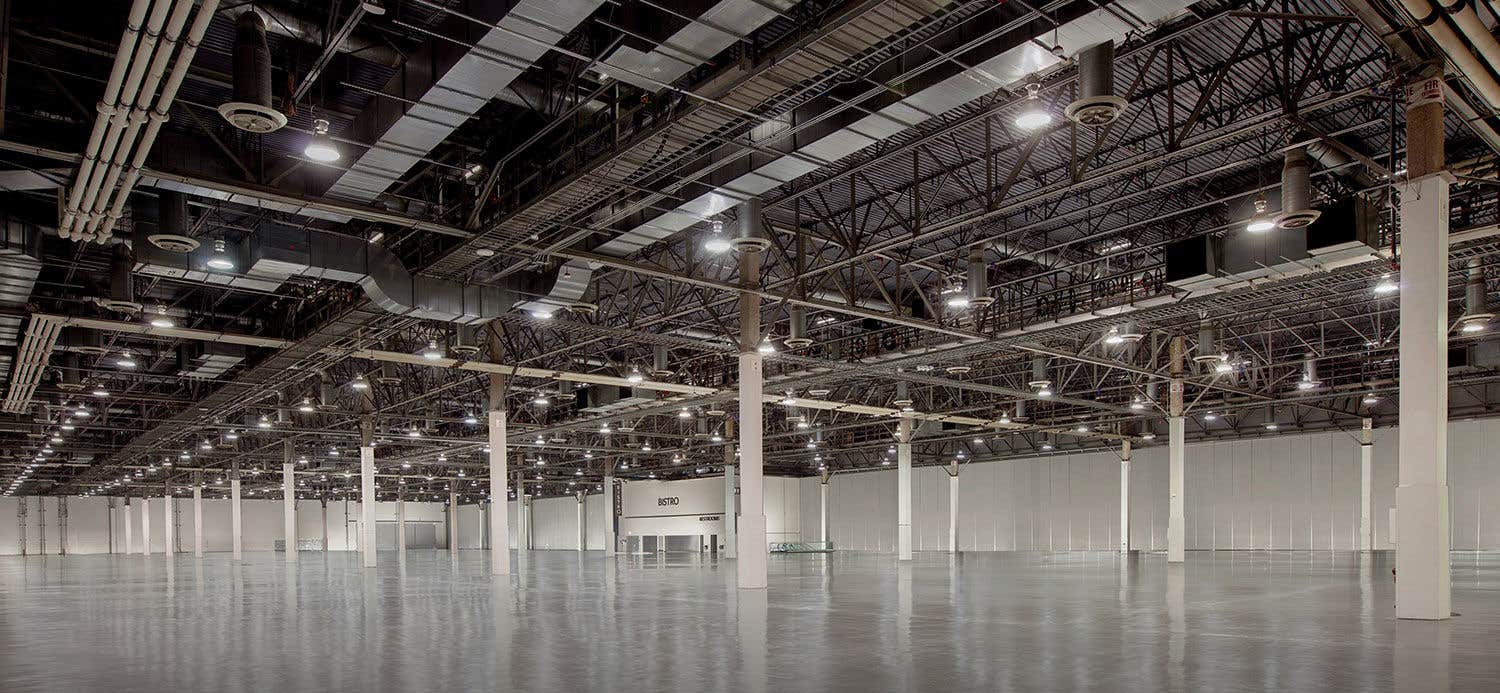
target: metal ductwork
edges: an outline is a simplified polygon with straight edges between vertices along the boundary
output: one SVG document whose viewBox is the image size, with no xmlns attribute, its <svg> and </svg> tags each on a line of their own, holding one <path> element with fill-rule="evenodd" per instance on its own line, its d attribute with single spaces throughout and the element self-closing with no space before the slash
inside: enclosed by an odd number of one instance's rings
<svg viewBox="0 0 1500 693">
<path fill-rule="evenodd" d="M 0 236 L 0 307 L 10 312 L 20 312 L 25 310 L 42 267 L 39 250 L 41 229 L 4 218 L 3 232 Z M 27 369 L 18 364 L 12 373 L 12 350 L 25 354 L 20 348 L 22 318 L 9 315 L 0 315 L 0 355 L 0 374 L 9 375 L 11 391 L 16 391 L 18 377 L 26 375 Z M 25 391 L 22 402 L 29 401 L 30 393 Z M 39 383 L 40 369 L 36 369 Z M 30 387 L 34 391 L 34 383 Z"/>
<path fill-rule="evenodd" d="M 997 239 L 990 242 L 987 247 L 993 250 L 1005 259 L 1022 259 L 1031 261 L 1047 269 L 1055 269 L 1060 268 L 1068 264 L 1066 259 L 1054 251 L 1035 251 L 1010 239 Z"/>
<path fill-rule="evenodd" d="M 108 280 L 108 298 L 99 301 L 100 306 L 113 311 L 133 315 L 139 313 L 143 308 L 142 304 L 135 300 L 133 281 L 131 250 L 127 244 L 115 244 L 111 249 Z"/>
<path fill-rule="evenodd" d="M 715 56 L 796 5 L 793 0 L 722 0 L 699 14 L 698 22 L 691 20 L 648 52 L 627 42 L 610 53 L 597 67 L 598 72 L 649 92 L 657 92 L 698 66 L 706 58 Z M 650 10 L 650 5 L 643 3 L 630 8 L 638 12 Z M 668 14 L 661 19 L 670 20 L 679 18 Z M 724 27 L 740 34 L 731 33 L 715 27 Z"/>
<path fill-rule="evenodd" d="M 664 345 L 653 345 L 652 350 L 652 367 L 648 370 L 648 374 L 654 379 L 663 379 L 672 376 L 673 372 L 669 364 L 669 356 L 668 347 Z"/>
<path fill-rule="evenodd" d="M 1297 229 L 1304 228 L 1316 221 L 1321 213 L 1312 206 L 1312 197 L 1310 179 L 1310 165 L 1306 150 L 1302 148 L 1295 148 L 1285 151 L 1282 175 L 1282 188 L 1281 193 L 1282 211 L 1276 218 L 1277 227 L 1284 229 Z"/>
<path fill-rule="evenodd" d="M 1123 0 L 1104 8 L 1092 9 L 1047 30 L 1032 40 L 1019 40 L 1008 34 L 983 45 L 962 47 L 974 58 L 990 55 L 963 68 L 961 63 L 941 60 L 905 82 L 906 89 L 850 109 L 848 104 L 815 99 L 780 117 L 788 123 L 816 123 L 750 137 L 756 146 L 753 154 L 724 154 L 731 158 L 716 164 L 714 173 L 683 187 L 680 193 L 686 201 L 665 212 L 643 211 L 616 225 L 616 235 L 591 248 L 591 253 L 624 258 L 646 246 L 660 242 L 744 202 L 928 121 L 934 115 L 948 112 L 1001 89 L 1014 87 L 1063 62 L 1062 58 L 1043 46 L 1058 45 L 1066 55 L 1105 41 L 1122 40 L 1136 30 L 1136 24 L 1121 17 L 1132 17 L 1146 25 L 1164 21 L 1181 13 L 1190 4 L 1182 0 Z M 1059 256 L 995 245 L 1001 255 L 1026 256 L 1051 268 L 1065 264 Z M 544 301 L 567 304 L 561 293 L 552 292 Z"/>
<path fill-rule="evenodd" d="M 1017 400 L 1015 404 L 1015 412 L 1013 418 L 1014 421 L 1019 422 L 1024 422 L 1029 420 L 1028 409 L 1028 401 L 1024 400 Z"/>
<path fill-rule="evenodd" d="M 442 38 L 431 39 L 407 60 L 383 90 L 397 99 L 377 99 L 376 106 L 363 111 L 350 128 L 350 137 L 370 144 L 327 191 L 328 196 L 363 202 L 372 202 L 454 132 L 598 8 L 603 0 L 476 0 L 465 7 L 466 16 L 492 26 L 469 50 Z M 470 19 L 451 17 L 434 32 L 440 36 L 470 36 L 472 31 Z"/>
<path fill-rule="evenodd" d="M 159 190 L 157 194 L 157 210 L 154 230 L 137 235 L 137 240 L 143 235 L 147 242 L 166 251 L 182 253 L 190 252 L 199 246 L 200 242 L 189 235 L 192 226 L 187 203 L 187 196 L 181 192 L 170 190 Z M 136 206 L 138 215 L 142 205 L 139 201 Z M 137 224 L 143 223 L 142 216 L 137 216 Z"/>
<path fill-rule="evenodd" d="M 179 375 L 191 379 L 214 380 L 221 377 L 232 368 L 243 362 L 246 356 L 246 350 L 243 345 L 215 342 L 185 341 L 178 349 Z"/>
<path fill-rule="evenodd" d="M 995 298 L 989 294 L 988 277 L 988 266 L 984 258 L 984 248 L 974 248 L 969 251 L 967 268 L 966 289 L 969 304 L 977 309 L 981 309 L 995 303 Z"/>
<path fill-rule="evenodd" d="M 391 313 L 417 318 L 467 324 L 485 323 L 509 311 L 519 293 L 535 291 L 543 277 L 525 273 L 512 276 L 509 288 L 472 286 L 434 278 L 413 276 L 391 252 L 382 246 L 351 237 L 274 225 L 253 235 L 244 245 L 225 243 L 229 254 L 239 260 L 245 276 L 218 282 L 211 279 L 228 275 L 203 269 L 206 247 L 185 255 L 165 252 L 147 244 L 137 256 L 138 272 L 171 276 L 206 276 L 213 283 L 260 282 L 273 290 L 292 275 L 359 284 L 373 304 Z"/>
<path fill-rule="evenodd" d="M 790 309 L 788 336 L 784 341 L 787 347 L 794 349 L 806 348 L 812 344 L 812 340 L 806 336 L 807 317 L 805 306 L 794 305 Z"/>
<path fill-rule="evenodd" d="M 909 408 L 915 403 L 909 394 L 909 386 L 907 382 L 903 380 L 896 382 L 896 391 L 892 403 L 896 407 L 904 409 Z"/>
<path fill-rule="evenodd" d="M 236 31 L 233 49 L 233 100 L 219 106 L 218 111 L 230 124 L 239 129 L 254 133 L 269 133 L 284 127 L 288 120 L 272 106 L 272 70 L 270 53 L 266 38 L 266 23 L 259 13 L 243 11 L 236 20 Z"/>
<path fill-rule="evenodd" d="M 1046 371 L 1047 357 L 1040 355 L 1033 355 L 1031 363 L 1031 380 L 1027 383 L 1042 397 L 1041 392 L 1050 392 L 1051 381 L 1048 376 Z"/>
<path fill-rule="evenodd" d="M 1065 110 L 1066 117 L 1080 125 L 1100 127 L 1115 121 L 1127 106 L 1127 101 L 1114 93 L 1114 60 L 1115 48 L 1113 40 L 1107 40 L 1084 49 L 1076 55 L 1079 73 L 1078 88 L 1078 98 L 1068 105 Z"/>
<path fill-rule="evenodd" d="M 1208 364 L 1222 360 L 1223 352 L 1220 348 L 1218 330 L 1210 323 L 1204 320 L 1199 327 L 1196 348 L 1196 352 L 1193 358 L 1195 362 Z"/>
<path fill-rule="evenodd" d="M 457 328 L 449 348 L 456 355 L 461 358 L 472 358 L 481 351 L 482 345 L 481 325 L 469 324 L 461 324 Z"/>
<path fill-rule="evenodd" d="M 1488 304 L 1485 272 L 1480 258 L 1473 258 L 1468 261 L 1468 271 L 1465 287 L 1464 311 L 1458 322 L 1462 332 L 1471 333 L 1482 331 L 1496 316 Z"/>
</svg>

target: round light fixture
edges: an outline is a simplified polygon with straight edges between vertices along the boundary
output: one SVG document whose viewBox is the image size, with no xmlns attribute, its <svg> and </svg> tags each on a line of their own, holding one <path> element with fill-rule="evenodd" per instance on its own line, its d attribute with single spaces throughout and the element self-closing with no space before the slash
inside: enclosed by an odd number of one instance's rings
<svg viewBox="0 0 1500 693">
<path fill-rule="evenodd" d="M 333 162 L 339 160 L 341 156 L 337 146 L 329 134 L 330 124 L 326 119 L 314 119 L 312 136 L 304 148 L 303 152 L 306 157 L 314 161 L 325 163 Z"/>
</svg>

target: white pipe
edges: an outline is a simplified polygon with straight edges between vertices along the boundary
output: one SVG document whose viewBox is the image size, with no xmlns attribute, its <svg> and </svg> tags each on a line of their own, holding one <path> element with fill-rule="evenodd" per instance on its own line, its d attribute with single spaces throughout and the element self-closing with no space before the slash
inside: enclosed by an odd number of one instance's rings
<svg viewBox="0 0 1500 693">
<path fill-rule="evenodd" d="M 118 106 L 110 117 L 110 125 L 99 153 L 103 158 L 94 165 L 89 178 L 77 181 L 85 186 L 80 208 L 82 216 L 87 217 L 101 188 L 106 173 L 114 157 L 116 148 L 128 122 L 129 106 L 136 98 L 143 76 L 154 52 L 158 38 L 172 4 L 171 0 L 164 0 L 153 5 L 138 48 L 134 53 L 118 102 Z M 62 229 L 70 239 L 78 240 L 83 235 L 75 228 L 78 220 L 76 216 L 74 223 Z"/>
<path fill-rule="evenodd" d="M 84 208 L 88 215 L 88 224 L 83 233 L 85 239 L 92 240 L 103 220 L 101 215 L 108 207 L 115 190 L 115 186 L 137 140 L 141 126 L 148 118 L 149 110 L 158 90 L 193 5 L 189 0 L 179 0 L 176 4 L 157 43 L 156 49 L 137 93 L 133 108 L 129 111 L 127 127 L 121 138 L 100 190 L 101 194 L 91 209 Z M 166 4 L 171 4 L 173 0 L 166 0 Z"/>
<path fill-rule="evenodd" d="M 92 174 L 104 136 L 117 107 L 122 84 L 127 68 L 134 59 L 136 43 L 152 0 L 134 0 L 122 35 L 114 64 L 101 98 L 96 107 L 98 113 L 87 145 L 84 150 L 77 179 L 70 193 L 66 212 L 59 228 L 60 235 L 66 238 L 79 210 L 84 190 L 83 184 Z"/>
<path fill-rule="evenodd" d="M 163 122 L 167 120 L 170 109 L 219 4 L 218 0 L 204 0 L 186 36 L 183 47 L 163 88 L 155 108 L 150 116 L 150 122 L 132 161 L 124 182 L 122 183 L 100 234 L 105 241 L 111 236 L 112 230 L 122 213 L 125 204 L 138 179 Z"/>
<path fill-rule="evenodd" d="M 1490 74 L 1485 66 L 1465 47 L 1460 39 L 1447 24 L 1439 19 L 1428 24 L 1421 24 L 1422 18 L 1432 16 L 1437 10 L 1428 0 L 1401 0 L 1404 7 L 1417 21 L 1417 25 L 1423 27 L 1449 59 L 1479 92 L 1492 109 L 1500 109 L 1500 86 Z"/>
<path fill-rule="evenodd" d="M 1485 61 L 1491 66 L 1500 66 L 1500 44 L 1485 26 L 1477 15 L 1471 3 L 1460 0 L 1451 4 L 1446 0 L 1438 0 L 1444 12 L 1448 14 Z"/>
</svg>

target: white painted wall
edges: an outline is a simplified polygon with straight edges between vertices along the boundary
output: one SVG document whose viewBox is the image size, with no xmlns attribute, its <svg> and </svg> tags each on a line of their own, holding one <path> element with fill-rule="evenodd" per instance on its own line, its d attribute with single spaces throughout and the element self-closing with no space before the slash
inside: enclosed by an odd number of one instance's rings
<svg viewBox="0 0 1500 693">
<path fill-rule="evenodd" d="M 1188 445 L 1186 460 L 1186 537 L 1188 549 L 1352 550 L 1358 547 L 1359 457 L 1357 438 L 1346 433 L 1318 433 Z M 1110 452 L 963 465 L 959 495 L 960 548 L 971 551 L 1043 550 L 1115 550 L 1118 545 L 1118 457 Z M 1452 499 L 1452 547 L 1457 550 L 1500 550 L 1500 465 L 1489 450 L 1500 437 L 1500 419 L 1451 423 L 1449 433 L 1449 471 Z M 894 552 L 895 548 L 895 470 L 835 475 L 830 483 L 830 535 L 838 550 Z M 1138 447 L 1132 458 L 1132 546 L 1144 550 L 1165 550 L 1167 469 L 1165 445 Z M 939 468 L 924 467 L 913 473 L 913 542 L 915 550 L 944 550 L 948 510 L 947 472 Z M 1380 428 L 1375 435 L 1372 506 L 1376 548 L 1390 548 L 1388 523 L 1396 479 L 1397 430 Z M 810 541 L 818 534 L 818 479 L 801 479 L 801 532 Z"/>
<path fill-rule="evenodd" d="M 68 553 L 106 553 L 109 549 L 109 536 L 113 532 L 115 552 L 124 552 L 123 501 L 117 498 L 114 515 L 110 518 L 105 497 L 69 497 Z M 246 551 L 269 551 L 284 534 L 282 501 L 246 499 L 242 500 L 243 546 Z M 27 553 L 37 553 L 39 528 L 46 532 L 48 554 L 58 554 L 57 497 L 28 497 Z M 329 550 L 358 550 L 359 503 L 330 500 L 328 507 Z M 204 498 L 204 551 L 225 552 L 231 551 L 230 500 Z M 0 556 L 20 553 L 17 510 L 22 497 L 0 497 Z M 176 552 L 191 552 L 193 547 L 193 518 L 191 497 L 175 498 Z M 297 503 L 297 530 L 300 538 L 322 539 L 322 513 L 318 500 L 302 500 Z M 432 502 L 407 502 L 407 521 L 429 521 L 439 524 L 438 542 L 446 543 L 444 504 Z M 159 553 L 164 550 L 166 518 L 161 497 L 149 498 L 152 552 Z M 397 521 L 397 508 L 395 502 L 377 503 L 377 521 Z M 133 539 L 140 542 L 140 499 L 133 499 L 130 512 Z M 45 526 L 38 525 L 37 500 L 46 503 Z"/>
<path fill-rule="evenodd" d="M 1186 470 L 1186 536 L 1189 549 L 1352 549 L 1357 546 L 1359 464 L 1357 439 L 1345 433 L 1319 433 L 1189 445 Z M 963 550 L 1116 550 L 1118 526 L 1118 457 L 1108 452 L 963 465 L 960 488 L 960 545 Z M 1500 465 L 1492 451 L 1500 435 L 1500 419 L 1451 423 L 1449 449 L 1453 549 L 1500 551 Z M 838 550 L 894 552 L 896 478 L 893 470 L 835 475 L 830 484 L 830 534 Z M 1166 456 L 1163 444 L 1136 448 L 1132 467 L 1132 541 L 1136 549 L 1165 550 L 1166 506 Z M 768 541 L 818 541 L 818 479 L 765 478 Z M 946 471 L 929 467 L 913 471 L 913 540 L 916 551 L 944 550 L 948 500 Z M 111 523 L 105 498 L 69 498 L 68 553 L 107 552 L 112 524 L 116 551 L 124 551 L 119 507 Z M 1376 548 L 1390 548 L 1388 524 L 1396 480 L 1397 430 L 1380 428 L 1375 435 L 1373 513 Z M 576 507 L 572 497 L 535 499 L 533 511 L 533 544 L 538 549 L 576 549 Z M 270 550 L 283 531 L 280 500 L 243 500 L 246 551 Z M 357 550 L 359 503 L 329 502 L 330 550 Z M 29 497 L 28 549 L 35 554 L 39 531 L 46 531 L 48 553 L 58 553 L 57 497 L 44 497 L 45 515 L 37 515 L 37 497 Z M 229 501 L 204 499 L 205 551 L 229 551 Z M 458 511 L 460 549 L 481 549 L 484 534 L 483 515 L 478 505 L 462 505 Z M 18 554 L 17 497 L 0 497 L 0 554 Z M 586 497 L 587 548 L 602 549 L 606 514 L 601 493 Z M 305 537 L 321 537 L 321 515 L 317 501 L 298 502 L 298 532 Z M 446 542 L 443 503 L 408 502 L 408 520 L 440 522 L 439 539 Z M 191 498 L 177 498 L 178 550 L 192 551 Z M 165 536 L 161 498 L 150 500 L 153 550 L 160 553 Z M 718 488 L 713 512 L 722 512 L 722 478 L 689 481 Z M 378 521 L 395 521 L 396 503 L 382 502 L 377 507 Z M 513 548 L 519 531 L 516 503 L 508 503 Z M 140 540 L 138 505 L 134 505 L 132 532 Z"/>
</svg>

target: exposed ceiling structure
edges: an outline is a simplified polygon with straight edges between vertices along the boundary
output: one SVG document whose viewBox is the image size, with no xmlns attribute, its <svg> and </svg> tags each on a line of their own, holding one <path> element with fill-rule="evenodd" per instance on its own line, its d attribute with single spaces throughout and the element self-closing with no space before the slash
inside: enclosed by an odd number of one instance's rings
<svg viewBox="0 0 1500 693">
<path fill-rule="evenodd" d="M 489 375 L 503 375 L 518 479 L 532 495 L 589 492 L 604 476 L 671 478 L 717 473 L 732 457 L 739 295 L 734 228 L 759 229 L 761 321 L 767 334 L 766 472 L 785 476 L 852 471 L 889 465 L 896 420 L 916 418 L 918 465 L 1156 444 L 1176 337 L 1187 348 L 1188 439 L 1210 440 L 1396 423 L 1398 230 L 1393 221 L 1406 144 L 1401 89 L 1428 64 L 1445 65 L 1452 200 L 1450 415 L 1489 416 L 1500 400 L 1500 340 L 1490 339 L 1496 251 L 1499 72 L 1474 24 L 1495 26 L 1487 3 L 1423 27 L 1428 0 L 1202 1 L 662 0 L 273 0 L 136 0 L 84 15 L 61 3 L 6 4 L 0 132 L 0 484 L 14 494 L 126 494 L 140 487 L 220 486 L 238 468 L 251 498 L 280 496 L 272 470 L 291 449 L 307 497 L 346 498 L 356 493 L 361 420 L 374 423 L 381 496 L 483 498 Z"/>
</svg>

